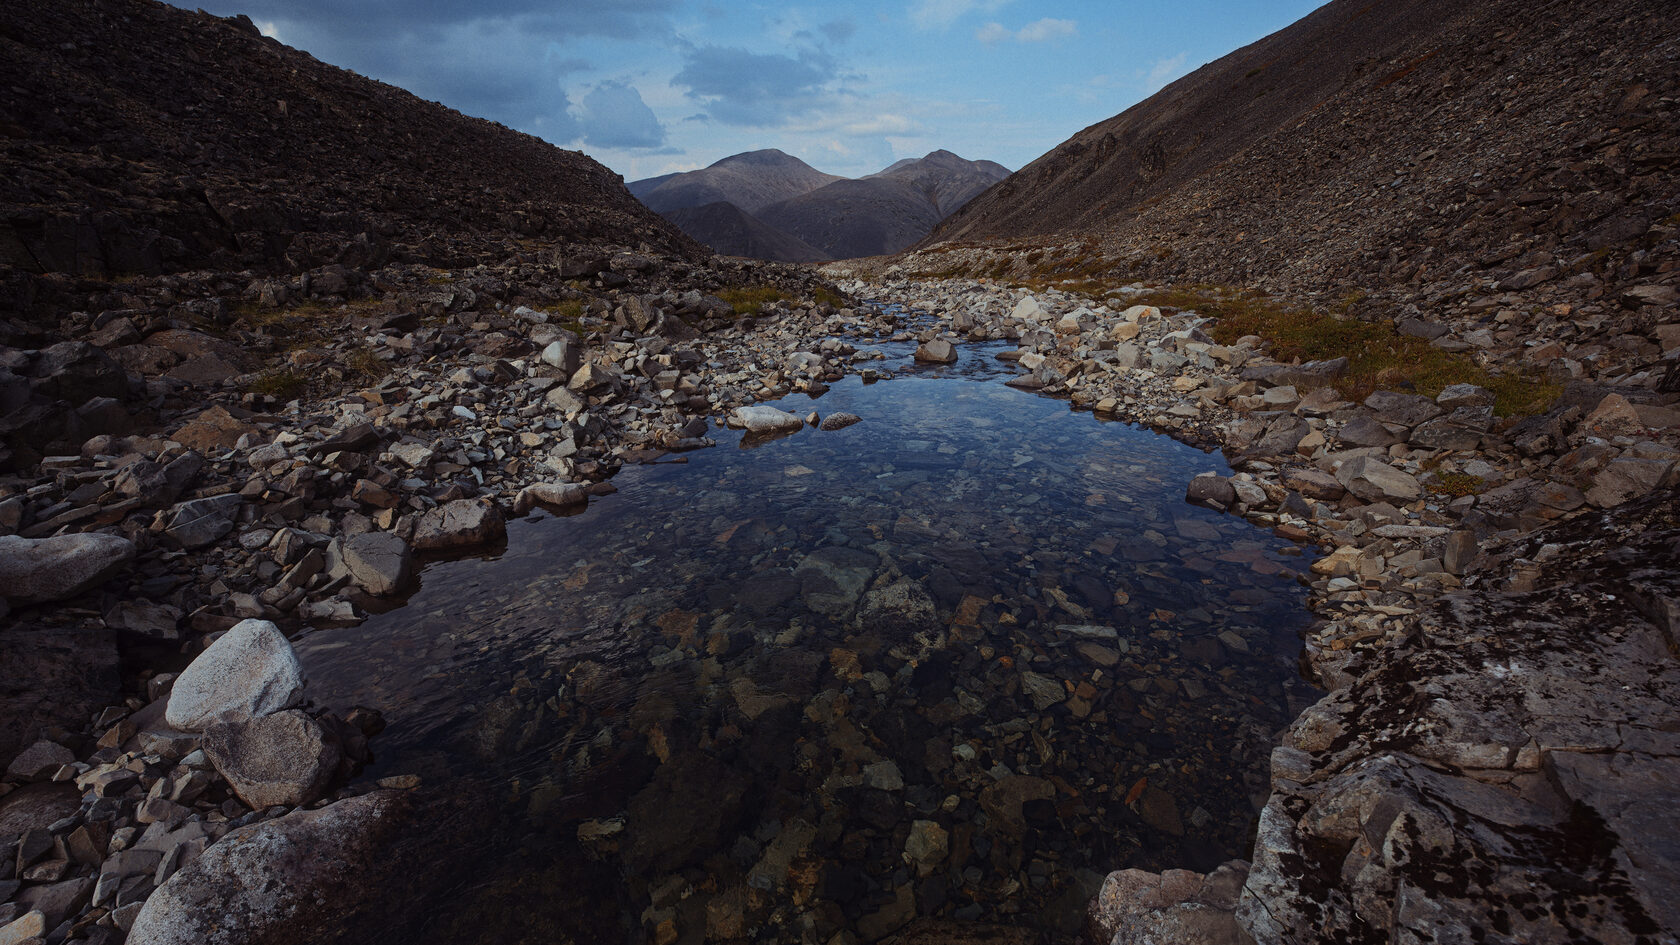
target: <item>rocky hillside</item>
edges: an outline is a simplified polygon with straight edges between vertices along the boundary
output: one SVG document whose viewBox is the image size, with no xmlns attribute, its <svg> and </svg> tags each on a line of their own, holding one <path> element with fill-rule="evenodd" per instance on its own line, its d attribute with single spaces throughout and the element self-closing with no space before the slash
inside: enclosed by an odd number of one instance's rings
<svg viewBox="0 0 1680 945">
<path fill-rule="evenodd" d="M 721 254 L 759 259 L 795 262 L 815 262 L 829 260 L 830 256 L 793 235 L 769 225 L 729 201 L 718 201 L 700 206 L 665 211 L 661 214 L 683 230 Z"/>
<path fill-rule="evenodd" d="M 130 276 L 195 269 L 301 271 L 333 262 L 358 267 L 393 261 L 425 261 L 448 265 L 506 256 L 522 238 L 555 242 L 610 242 L 696 256 L 701 250 L 631 197 L 614 173 L 583 156 L 329 65 L 259 34 L 250 21 L 191 13 L 151 0 L 18 0 L 0 11 L 0 135 L 0 270 L 7 274 L 0 308 L 23 308 L 30 273 Z"/>
<path fill-rule="evenodd" d="M 759 218 L 827 252 L 833 259 L 893 254 L 917 241 L 954 210 L 1008 174 L 1007 169 L 990 161 L 968 161 L 942 149 L 915 161 L 901 161 L 876 174 L 855 180 L 843 180 L 760 210 Z"/>
<path fill-rule="evenodd" d="M 656 212 L 664 213 L 719 202 L 728 202 L 750 214 L 764 207 L 811 191 L 844 178 L 819 171 L 797 158 L 775 149 L 764 149 L 728 156 L 703 169 L 667 175 L 632 182 L 627 186 L 631 193 Z"/>
<path fill-rule="evenodd" d="M 1009 173 L 1007 168 L 990 161 L 970 161 L 942 149 L 919 159 L 904 159 L 877 173 L 853 180 L 824 174 L 779 151 L 767 150 L 735 155 L 702 170 L 632 182 L 628 189 L 691 236 L 719 252 L 771 260 L 800 262 L 879 255 L 898 251 L 922 238 L 942 219 Z"/>
<path fill-rule="evenodd" d="M 1539 276 L 1511 278 L 1532 268 L 1560 279 L 1583 273 L 1612 281 L 1658 269 L 1636 253 L 1673 238 L 1680 199 L 1679 41 L 1664 5 L 1625 0 L 1588 5 L 1565 2 L 1410 0 L 1382 4 L 1337 0 L 1284 30 L 1207 65 L 1112 119 L 1085 129 L 958 212 L 923 244 L 1094 235 L 1114 264 L 1138 276 L 1321 291 L 1399 285 L 1415 296 L 1444 297 L 1479 278 L 1523 290 Z"/>
</svg>

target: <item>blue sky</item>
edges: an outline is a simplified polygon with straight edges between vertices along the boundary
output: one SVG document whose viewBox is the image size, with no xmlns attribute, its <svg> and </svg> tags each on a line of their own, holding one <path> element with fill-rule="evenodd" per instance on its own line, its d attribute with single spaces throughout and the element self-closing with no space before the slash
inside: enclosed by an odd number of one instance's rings
<svg viewBox="0 0 1680 945">
<path fill-rule="evenodd" d="M 332 63 L 588 154 L 632 180 L 701 167 L 740 151 L 777 147 L 829 173 L 856 177 L 939 148 L 1018 169 L 1087 125 L 1110 117 L 1199 66 L 1295 21 L 1319 5 L 1315 0 L 1137 0 L 1111 3 L 1020 0 L 879 0 L 857 4 L 731 3 L 703 0 L 214 0 L 203 7 L 216 15 L 247 14 L 268 34 Z"/>
</svg>

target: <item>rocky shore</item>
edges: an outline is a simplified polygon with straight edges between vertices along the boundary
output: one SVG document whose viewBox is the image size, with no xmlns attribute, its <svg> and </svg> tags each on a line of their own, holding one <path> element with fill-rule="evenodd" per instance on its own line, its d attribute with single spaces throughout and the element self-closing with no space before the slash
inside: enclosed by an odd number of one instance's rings
<svg viewBox="0 0 1680 945">
<path fill-rule="evenodd" d="M 341 719 L 309 711 L 282 633 L 343 625 L 401 600 L 419 561 L 496 546 L 513 514 L 586 503 L 621 466 L 704 446 L 718 422 L 752 429 L 811 421 L 754 404 L 877 370 L 861 339 L 916 341 L 918 360 L 947 361 L 964 340 L 1011 340 L 1020 386 L 1227 451 L 1236 475 L 1187 482 L 1185 498 L 1242 516 L 1314 551 L 1308 672 L 1333 694 L 1294 723 L 1276 752 L 1254 860 L 1201 875 L 1114 873 L 1092 907 L 1092 935 L 1126 941 L 1192 941 L 1190 929 L 1236 941 L 1387 940 L 1425 921 L 1499 929 L 1508 941 L 1670 940 L 1664 893 L 1675 857 L 1645 797 L 1663 797 L 1676 707 L 1664 537 L 1680 421 L 1657 364 L 1618 373 L 1616 386 L 1579 385 L 1543 417 L 1497 417 L 1489 391 L 1459 384 L 1433 397 L 1381 390 L 1354 404 L 1334 395 L 1338 364 L 1277 364 L 1259 338 L 1215 345 L 1200 313 L 1135 303 L 1148 287 L 1122 286 L 1099 298 L 965 280 L 820 283 L 801 270 L 722 263 L 708 268 L 617 247 L 457 272 L 398 265 L 364 276 L 328 266 L 292 279 L 161 276 L 90 294 L 62 328 L 86 340 L 6 353 L 8 475 L 4 482 L 6 713 L 23 721 L 0 747 L 9 764 L 0 812 L 17 841 L 0 861 L 0 941 L 196 941 L 207 932 L 168 920 L 242 870 L 261 871 L 324 830 L 350 845 L 283 874 L 319 882 L 362 855 L 414 779 L 343 788 L 380 724 L 372 710 Z M 221 647 L 280 665 L 234 713 L 174 709 Z M 1419 870 L 1443 854 L 1491 865 L 1458 882 Z M 287 352 L 320 311 L 356 327 Z M 861 298 L 897 303 L 938 318 L 940 328 L 907 334 L 900 317 Z M 237 927 L 253 937 L 296 920 L 283 906 Z M 1568 518 L 1581 521 L 1571 539 L 1536 530 Z M 1589 821 L 1601 843 L 1584 850 L 1574 840 Z M 1533 615 L 1531 629 L 1507 625 L 1506 608 Z M 1508 885 L 1551 890 L 1512 899 Z M 1588 670 L 1625 688 L 1589 686 Z"/>
</svg>

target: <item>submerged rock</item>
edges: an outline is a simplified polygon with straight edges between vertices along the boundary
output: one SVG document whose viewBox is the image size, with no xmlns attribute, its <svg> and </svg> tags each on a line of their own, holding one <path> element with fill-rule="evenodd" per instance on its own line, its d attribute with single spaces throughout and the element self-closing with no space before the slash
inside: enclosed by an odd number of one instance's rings
<svg viewBox="0 0 1680 945">
<path fill-rule="evenodd" d="M 506 523 L 501 511 L 494 503 L 480 500 L 461 499 L 446 503 L 425 513 L 416 526 L 413 537 L 413 548 L 424 551 L 432 551 L 477 547 L 506 539 Z"/>
</svg>

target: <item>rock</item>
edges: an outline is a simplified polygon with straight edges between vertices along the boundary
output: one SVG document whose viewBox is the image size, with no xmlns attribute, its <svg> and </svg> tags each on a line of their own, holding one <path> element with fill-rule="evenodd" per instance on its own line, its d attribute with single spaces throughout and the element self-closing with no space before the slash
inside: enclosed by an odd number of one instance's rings
<svg viewBox="0 0 1680 945">
<path fill-rule="evenodd" d="M 568 508 L 586 504 L 589 496 L 589 485 L 585 483 L 546 482 L 533 484 L 524 488 L 517 496 L 514 507 L 516 514 L 523 514 L 539 504 L 560 508 Z"/>
<path fill-rule="evenodd" d="M 155 640 L 175 640 L 180 638 L 179 625 L 182 614 L 179 608 L 169 604 L 146 601 L 122 601 L 106 612 L 104 619 L 107 627 Z"/>
<path fill-rule="evenodd" d="M 1435 403 L 1446 411 L 1468 406 L 1492 406 L 1496 399 L 1494 394 L 1485 388 L 1472 384 L 1462 383 L 1446 386 L 1436 398 Z"/>
<path fill-rule="evenodd" d="M 1066 690 L 1059 681 L 1044 675 L 1024 670 L 1021 674 L 1021 684 L 1023 693 L 1027 695 L 1037 711 L 1044 711 L 1064 701 L 1067 696 Z"/>
<path fill-rule="evenodd" d="M 426 512 L 420 519 L 414 530 L 413 545 L 417 550 L 430 551 L 477 547 L 504 540 L 506 536 L 506 523 L 500 508 L 488 500 L 461 499 L 448 502 Z"/>
<path fill-rule="evenodd" d="M 1336 434 L 1336 438 L 1347 447 L 1377 447 L 1390 445 L 1398 440 L 1386 427 L 1371 416 L 1362 415 L 1349 420 Z"/>
<path fill-rule="evenodd" d="M 800 417 L 765 404 L 755 404 L 736 408 L 732 414 L 732 420 L 751 433 L 765 433 L 797 431 L 804 427 L 804 422 Z"/>
<path fill-rule="evenodd" d="M 234 526 L 234 516 L 244 500 L 236 492 L 194 500 L 178 504 L 160 515 L 162 522 L 161 532 L 164 538 L 182 549 L 196 549 L 211 544 L 231 532 Z"/>
<path fill-rule="evenodd" d="M 935 604 L 920 582 L 910 579 L 904 579 L 870 589 L 864 596 L 859 615 L 859 623 L 868 630 L 911 632 L 937 625 Z"/>
<path fill-rule="evenodd" d="M 943 339 L 935 339 L 919 345 L 915 351 L 913 357 L 917 362 L 942 363 L 954 363 L 958 358 L 957 352 L 951 343 Z"/>
<path fill-rule="evenodd" d="M 304 683 L 301 667 L 288 641 L 275 624 L 265 620 L 247 619 L 235 625 L 195 658 L 173 683 L 164 719 L 174 728 L 195 732 L 221 718 L 255 718 L 290 708 L 301 703 Z"/>
<path fill-rule="evenodd" d="M 1335 501 L 1341 498 L 1347 490 L 1336 477 L 1315 468 L 1286 469 L 1281 477 L 1283 485 L 1309 499 L 1324 501 Z"/>
<path fill-rule="evenodd" d="M 34 938 L 44 940 L 49 929 L 44 912 L 37 910 L 30 910 L 12 921 L 0 926 L 0 945 L 24 945 Z"/>
<path fill-rule="evenodd" d="M 825 432 L 833 432 L 861 422 L 861 418 L 854 414 L 843 412 L 837 412 L 828 416 L 821 421 L 819 429 Z"/>
<path fill-rule="evenodd" d="M 568 382 L 581 366 L 581 353 L 578 343 L 574 340 L 561 339 L 550 343 L 544 349 L 541 355 L 541 360 L 552 367 L 558 369 L 562 383 Z"/>
<path fill-rule="evenodd" d="M 1202 473 L 1193 478 L 1187 486 L 1185 501 L 1196 503 L 1215 503 L 1222 508 L 1228 508 L 1236 504 L 1237 499 L 1236 492 L 1228 478 L 1211 473 Z"/>
<path fill-rule="evenodd" d="M 254 811 L 274 806 L 301 806 L 312 802 L 322 796 L 340 763 L 339 747 L 329 739 L 320 725 L 301 710 L 289 709 L 253 718 L 214 722 L 204 729 L 203 751 L 236 793 Z"/>
<path fill-rule="evenodd" d="M 1622 456 L 1610 461 L 1594 478 L 1592 488 L 1585 493 L 1587 501 L 1600 508 L 1611 508 L 1650 493 L 1663 485 L 1676 465 L 1670 460 Z"/>
<path fill-rule="evenodd" d="M 906 841 L 903 855 L 906 862 L 914 866 L 918 876 L 929 876 L 947 856 L 949 848 L 949 832 L 936 822 L 928 820 L 914 820 Z"/>
<path fill-rule="evenodd" d="M 310 811 L 302 810 L 233 831 L 175 874 L 146 900 L 126 939 L 132 945 L 276 945 L 327 940 L 340 931 L 344 918 L 362 905 L 381 873 L 376 852 L 387 829 L 396 820 L 402 793 L 379 791 Z"/>
<path fill-rule="evenodd" d="M 1339 357 L 1331 360 L 1307 362 L 1301 365 L 1251 364 L 1245 366 L 1241 374 L 1241 379 L 1257 381 L 1270 386 L 1293 386 L 1299 389 L 1314 389 L 1330 385 L 1345 373 L 1349 363 L 1347 358 Z"/>
<path fill-rule="evenodd" d="M 75 597 L 102 584 L 124 569 L 136 555 L 135 545 L 124 537 L 90 532 L 32 539 L 12 535 L 0 536 L 0 594 L 13 603 L 38 603 Z"/>
<path fill-rule="evenodd" d="M 747 796 L 754 783 L 750 776 L 703 753 L 694 752 L 676 756 L 658 768 L 652 781 L 628 801 L 625 838 L 621 848 L 622 860 L 632 869 L 676 870 L 710 856 L 726 838 L 732 835 L 747 811 Z"/>
<path fill-rule="evenodd" d="M 167 463 L 142 460 L 124 467 L 113 480 L 113 492 L 131 498 L 143 498 L 147 507 L 161 507 L 171 505 L 202 470 L 205 462 L 203 456 L 196 451 L 190 450 Z"/>
<path fill-rule="evenodd" d="M 1234 913 L 1249 869 L 1243 861 L 1230 861 L 1206 876 L 1185 870 L 1168 870 L 1159 875 L 1134 868 L 1109 874 L 1089 908 L 1091 940 L 1115 945 L 1150 945 L 1167 942 L 1176 945 L 1248 945 L 1252 941 L 1237 923 Z"/>
<path fill-rule="evenodd" d="M 62 766 L 76 761 L 75 754 L 58 743 L 43 739 L 35 742 L 15 757 L 6 768 L 6 778 L 24 782 L 47 779 Z"/>
<path fill-rule="evenodd" d="M 234 416 L 223 406 L 214 406 L 200 413 L 191 421 L 169 434 L 171 439 L 193 450 L 202 451 L 233 448 L 241 437 L 254 431 L 253 425 Z M 215 371 L 207 372 L 203 370 L 207 365 L 199 361 L 192 370 L 193 378 L 203 382 L 219 381 L 238 373 L 237 369 L 218 361 L 219 366 Z M 172 376 L 196 362 L 188 362 L 171 371 Z M 232 373 L 221 373 L 229 369 Z"/>
<path fill-rule="evenodd" d="M 986 787 L 980 793 L 979 804 L 1006 837 L 1020 837 L 1026 829 L 1026 822 L 1022 807 L 1028 801 L 1054 799 L 1056 789 L 1050 781 L 1025 775 L 1011 774 Z"/>
<path fill-rule="evenodd" d="M 399 592 L 407 586 L 412 574 L 412 552 L 409 544 L 394 533 L 375 531 L 352 536 L 342 541 L 340 551 L 344 565 L 357 585 L 375 596 L 385 596 Z"/>
<path fill-rule="evenodd" d="M 1414 500 L 1422 494 L 1421 486 L 1415 478 L 1376 459 L 1366 456 L 1359 456 L 1344 462 L 1336 473 L 1336 478 L 1348 491 L 1368 502 L 1386 501 L 1403 502 Z"/>
<path fill-rule="evenodd" d="M 1376 391 L 1364 400 L 1364 406 L 1373 411 L 1377 420 L 1381 422 L 1412 427 L 1438 416 L 1444 412 L 1443 408 L 1430 398 L 1419 395 L 1403 394 L 1391 391 Z"/>
</svg>

